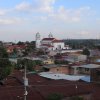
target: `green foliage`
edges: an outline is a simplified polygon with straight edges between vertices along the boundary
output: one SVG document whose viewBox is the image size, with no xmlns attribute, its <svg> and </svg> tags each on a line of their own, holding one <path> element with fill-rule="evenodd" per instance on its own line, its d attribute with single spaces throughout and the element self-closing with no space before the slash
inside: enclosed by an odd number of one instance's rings
<svg viewBox="0 0 100 100">
<path fill-rule="evenodd" d="M 28 70 L 31 71 L 35 69 L 33 68 L 36 64 L 34 61 L 28 60 L 26 65 Z"/>
<path fill-rule="evenodd" d="M 90 55 L 90 51 L 86 48 L 84 49 L 83 50 L 82 54 L 85 55 L 89 56 Z"/>
<path fill-rule="evenodd" d="M 0 47 L 0 80 L 2 80 L 7 77 L 10 73 L 12 69 L 12 66 L 9 60 L 8 59 L 8 55 L 6 51 L 3 47 Z"/>
<path fill-rule="evenodd" d="M 25 63 L 24 60 L 20 59 L 18 59 L 17 62 L 16 69 L 23 69 L 25 64 L 23 63 Z"/>
<path fill-rule="evenodd" d="M 11 66 L 7 66 L 7 67 L 0 69 L 0 80 L 2 80 L 8 76 L 11 72 L 12 71 L 12 67 Z"/>
<path fill-rule="evenodd" d="M 20 41 L 16 44 L 19 45 L 23 45 L 25 43 Z"/>
<path fill-rule="evenodd" d="M 71 49 L 83 49 L 81 48 L 85 47 L 92 49 L 95 48 L 95 44 L 100 44 L 100 40 L 98 39 L 99 40 L 95 39 L 66 39 L 68 40 L 64 40 L 65 44 L 70 46 L 71 47 L 73 48 Z"/>
<path fill-rule="evenodd" d="M 80 96 L 74 96 L 73 98 L 72 96 L 70 100 L 84 100 L 84 98 Z"/>
<path fill-rule="evenodd" d="M 27 70 L 32 71 L 34 70 L 34 66 L 39 65 L 41 65 L 42 62 L 38 60 L 33 61 L 28 59 L 18 59 L 17 67 L 15 68 L 20 69 L 24 69 L 25 64 L 27 66 Z"/>
<path fill-rule="evenodd" d="M 13 54 L 17 54 L 17 49 L 15 47 L 13 50 Z"/>
<path fill-rule="evenodd" d="M 43 50 L 39 50 L 38 52 L 37 50 L 37 55 L 45 55 L 45 52 Z"/>
<path fill-rule="evenodd" d="M 20 41 L 16 44 L 21 45 L 27 45 L 23 52 L 24 55 L 22 56 L 26 56 L 29 55 L 29 54 L 34 52 L 35 46 L 35 41 L 30 42 L 28 41 L 24 42 L 20 42 Z"/>
<path fill-rule="evenodd" d="M 8 58 L 8 55 L 5 48 L 1 47 L 0 48 L 0 58 Z"/>
<path fill-rule="evenodd" d="M 37 64 L 35 65 L 41 65 L 42 63 L 42 61 L 38 60 L 33 61 Z"/>
<path fill-rule="evenodd" d="M 63 96 L 62 94 L 52 93 L 53 94 L 49 94 L 46 100 L 62 100 Z"/>
</svg>

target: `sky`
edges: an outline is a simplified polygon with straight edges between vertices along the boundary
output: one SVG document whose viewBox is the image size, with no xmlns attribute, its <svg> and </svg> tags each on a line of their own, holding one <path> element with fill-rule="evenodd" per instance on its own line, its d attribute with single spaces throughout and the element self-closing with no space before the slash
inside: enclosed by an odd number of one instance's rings
<svg viewBox="0 0 100 100">
<path fill-rule="evenodd" d="M 62 39 L 72 39 L 70 38 L 77 39 L 96 39 L 100 38 L 100 10 L 99 12 L 100 6 L 100 0 L 0 0 L 0 41 L 11 41 L 15 42 L 22 41 L 34 41 L 36 33 L 39 32 L 42 38 L 44 37 L 48 37 L 48 33 L 52 33 L 55 38 Z"/>
</svg>

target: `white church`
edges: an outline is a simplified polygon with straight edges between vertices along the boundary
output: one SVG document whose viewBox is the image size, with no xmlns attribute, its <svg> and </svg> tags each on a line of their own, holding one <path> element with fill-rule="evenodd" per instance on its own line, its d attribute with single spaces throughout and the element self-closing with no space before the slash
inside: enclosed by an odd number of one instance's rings
<svg viewBox="0 0 100 100">
<path fill-rule="evenodd" d="M 64 44 L 63 40 L 61 40 L 54 38 L 52 34 L 50 33 L 47 38 L 45 38 L 41 39 L 41 37 L 40 33 L 36 33 L 36 48 L 38 49 L 42 49 L 49 52 L 50 51 L 58 51 L 65 50 L 69 49 L 69 46 Z"/>
</svg>

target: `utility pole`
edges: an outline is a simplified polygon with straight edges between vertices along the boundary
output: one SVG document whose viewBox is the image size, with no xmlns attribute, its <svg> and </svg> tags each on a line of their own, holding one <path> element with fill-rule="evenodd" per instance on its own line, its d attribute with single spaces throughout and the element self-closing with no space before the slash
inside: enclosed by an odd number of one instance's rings
<svg viewBox="0 0 100 100">
<path fill-rule="evenodd" d="M 24 100 L 27 100 L 28 91 L 27 93 L 28 80 L 26 76 L 26 66 L 25 64 L 24 71 Z"/>
</svg>

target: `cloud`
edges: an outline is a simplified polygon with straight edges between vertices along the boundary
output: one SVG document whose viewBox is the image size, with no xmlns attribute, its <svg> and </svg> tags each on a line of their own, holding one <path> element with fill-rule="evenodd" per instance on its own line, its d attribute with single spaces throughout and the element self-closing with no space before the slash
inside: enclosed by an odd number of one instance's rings
<svg viewBox="0 0 100 100">
<path fill-rule="evenodd" d="M 63 6 L 60 6 L 58 10 L 54 12 L 49 14 L 49 17 L 56 20 L 60 21 L 69 22 L 80 22 L 84 17 L 85 19 L 85 17 L 90 15 L 90 10 L 91 12 L 90 7 L 83 7 L 76 9 L 67 9 Z"/>
<path fill-rule="evenodd" d="M 13 24 L 20 24 L 25 22 L 25 20 L 24 19 L 16 18 L 0 18 L 0 24 L 6 25 Z"/>
<path fill-rule="evenodd" d="M 82 31 L 78 34 L 83 35 L 89 35 L 91 33 L 88 31 Z"/>
<path fill-rule="evenodd" d="M 53 8 L 53 4 L 55 3 L 55 0 L 38 0 L 39 4 L 38 6 L 38 10 L 45 12 L 52 12 Z"/>
<path fill-rule="evenodd" d="M 76 23 L 81 21 L 85 18 L 91 14 L 91 8 L 87 6 L 88 7 L 81 7 L 77 9 L 68 8 L 68 9 L 64 7 L 66 6 L 59 6 L 57 10 L 54 5 L 57 0 L 32 0 L 32 2 L 27 1 L 22 2 L 14 7 L 14 9 L 8 9 L 10 15 L 10 13 L 13 14 L 14 12 L 15 16 L 17 14 L 19 16 L 21 16 L 21 18 L 17 18 L 15 18 L 15 17 L 11 19 L 11 18 L 1 18 L 0 20 L 0 24 L 14 24 L 23 23 L 23 17 L 23 16 L 19 14 L 21 13 L 23 12 L 28 15 L 27 16 L 25 14 L 24 18 L 27 18 L 31 20 L 32 21 L 36 19 L 37 19 L 36 21 L 38 20 L 43 21 L 47 21 L 56 22 L 61 23 L 59 22 L 72 23 Z M 1 16 L 5 15 L 5 13 L 8 11 L 6 10 L 0 10 L 0 14 Z M 30 14 L 32 15 L 30 18 Z M 34 17 L 35 19 L 31 19 Z M 27 14 L 27 13 L 28 12 L 30 13 Z M 17 12 L 15 11 L 19 11 Z M 7 15 L 9 16 L 9 17 L 11 16 Z M 4 16 L 6 17 L 8 16 L 6 16 Z M 19 19 L 21 19 L 22 18 L 22 19 L 22 20 Z M 19 13 L 18 12 L 19 12 L 21 12 Z"/>
<path fill-rule="evenodd" d="M 74 14 L 77 16 L 87 16 L 91 14 L 91 9 L 88 5 L 87 7 L 81 7 L 78 9 L 74 11 Z"/>
<path fill-rule="evenodd" d="M 19 11 L 33 12 L 51 12 L 53 9 L 53 4 L 54 4 L 56 0 L 33 0 L 33 2 L 31 3 L 27 2 L 23 2 L 17 5 L 16 5 L 15 9 Z"/>
<path fill-rule="evenodd" d="M 16 5 L 15 9 L 19 11 L 31 11 L 32 7 L 32 5 L 31 4 L 26 2 L 23 2 L 18 5 Z"/>
<path fill-rule="evenodd" d="M 0 9 L 0 16 L 2 16 L 6 14 L 6 10 Z"/>
<path fill-rule="evenodd" d="M 17 5 L 16 5 L 15 9 L 20 12 L 20 11 L 23 12 L 27 12 L 33 14 L 34 17 L 34 15 L 37 16 L 37 14 L 39 19 L 43 20 L 47 19 L 45 20 L 59 21 L 60 23 L 60 21 L 73 23 L 74 22 L 79 22 L 86 18 L 88 16 L 92 13 L 91 10 L 91 8 L 87 6 L 85 7 L 81 7 L 77 9 L 71 9 L 73 8 L 69 9 L 71 8 L 68 9 L 64 7 L 66 6 L 59 6 L 57 10 L 54 5 L 57 0 L 32 0 L 32 2 L 23 2 Z M 46 13 L 45 14 L 45 15 L 42 14 Z M 42 19 L 41 17 L 42 15 Z M 40 18 L 39 17 L 40 15 Z"/>
</svg>

